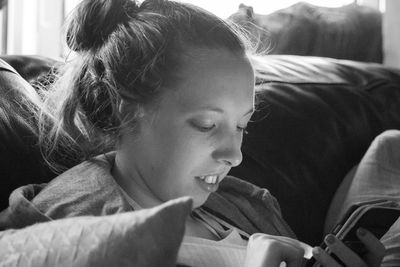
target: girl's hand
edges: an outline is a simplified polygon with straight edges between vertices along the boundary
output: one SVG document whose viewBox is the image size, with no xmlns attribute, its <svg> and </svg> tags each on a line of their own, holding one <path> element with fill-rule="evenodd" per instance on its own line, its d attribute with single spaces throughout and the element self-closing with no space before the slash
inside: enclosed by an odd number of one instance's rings
<svg viewBox="0 0 400 267">
<path fill-rule="evenodd" d="M 295 267 L 302 266 L 304 259 L 304 255 L 309 251 L 311 258 L 311 247 L 297 240 L 286 237 L 269 235 L 258 233 L 252 235 L 249 239 L 246 256 L 245 267 L 275 267 L 282 266 Z M 286 265 L 281 265 L 282 261 L 286 263 Z"/>
<path fill-rule="evenodd" d="M 355 253 L 342 242 L 332 235 L 327 235 L 325 238 L 325 242 L 328 246 L 331 251 L 347 266 L 356 267 L 371 267 L 380 266 L 380 265 L 385 254 L 385 249 L 382 243 L 371 233 L 364 229 L 360 228 L 357 231 L 357 235 L 362 242 L 365 246 L 368 252 L 362 258 Z M 317 248 L 313 248 L 313 256 L 322 266 L 327 267 L 339 267 L 343 266 L 336 261 L 327 253 L 319 247 L 315 247 Z"/>
</svg>

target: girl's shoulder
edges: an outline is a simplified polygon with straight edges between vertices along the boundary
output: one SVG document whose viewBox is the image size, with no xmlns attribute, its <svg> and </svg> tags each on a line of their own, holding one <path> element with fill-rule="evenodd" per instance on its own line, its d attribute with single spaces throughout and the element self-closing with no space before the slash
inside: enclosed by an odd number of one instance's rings
<svg viewBox="0 0 400 267">
<path fill-rule="evenodd" d="M 113 214 L 125 211 L 132 210 L 121 192 L 120 188 L 111 175 L 111 165 L 104 154 L 97 157 L 79 164 L 56 177 L 41 190 L 38 194 L 33 197 L 31 201 L 34 206 L 49 217 L 53 219 L 76 216 L 91 215 L 97 216 Z"/>
</svg>

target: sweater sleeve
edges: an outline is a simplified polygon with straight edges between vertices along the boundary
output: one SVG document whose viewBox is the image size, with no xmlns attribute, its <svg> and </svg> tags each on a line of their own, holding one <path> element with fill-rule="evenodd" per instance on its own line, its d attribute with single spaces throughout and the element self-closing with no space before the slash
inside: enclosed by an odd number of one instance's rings
<svg viewBox="0 0 400 267">
<path fill-rule="evenodd" d="M 257 233 L 263 233 L 290 237 L 295 239 L 295 235 L 282 216 L 278 202 L 270 193 L 267 189 L 260 188 L 252 184 L 234 177 L 228 176 L 221 183 L 220 187 L 216 192 L 211 194 L 203 207 L 212 214 L 218 216 L 234 225 L 240 229 L 250 234 Z"/>
</svg>

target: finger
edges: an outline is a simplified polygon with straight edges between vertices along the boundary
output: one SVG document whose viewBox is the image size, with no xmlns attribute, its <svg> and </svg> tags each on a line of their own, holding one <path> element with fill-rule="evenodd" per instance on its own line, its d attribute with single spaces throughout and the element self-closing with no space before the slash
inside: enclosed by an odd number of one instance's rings
<svg viewBox="0 0 400 267">
<path fill-rule="evenodd" d="M 324 241 L 328 246 L 330 251 L 336 255 L 342 262 L 346 264 L 346 266 L 366 266 L 365 262 L 353 251 L 348 247 L 341 241 L 331 234 L 330 234 L 325 237 Z"/>
<path fill-rule="evenodd" d="M 281 263 L 283 262 L 287 265 L 282 265 L 282 264 L 279 266 L 295 267 L 302 266 L 302 264 L 304 260 L 303 256 L 304 254 L 304 250 L 300 247 L 291 243 L 281 243 L 284 248 L 279 251 L 279 253 L 274 254 L 279 255 L 279 259 L 277 260 Z M 269 266 L 271 265 L 267 265 L 265 266 Z"/>
<path fill-rule="evenodd" d="M 257 234 L 259 235 L 258 238 L 265 238 L 272 239 L 292 245 L 296 246 L 303 249 L 303 257 L 307 259 L 310 259 L 312 256 L 312 248 L 311 246 L 296 239 L 291 238 L 282 236 L 271 235 L 263 234 Z"/>
<path fill-rule="evenodd" d="M 379 239 L 375 237 L 372 233 L 363 228 L 359 228 L 358 230 L 357 228 L 357 235 L 358 237 L 365 246 L 368 252 L 365 256 L 364 258 L 368 266 L 380 266 L 380 264 L 382 260 L 385 255 L 386 250 L 384 246 Z"/>
<path fill-rule="evenodd" d="M 249 239 L 249 242 L 264 242 L 272 240 L 278 241 L 278 242 L 293 246 L 301 247 L 303 247 L 299 245 L 300 242 L 294 239 L 287 237 L 281 236 L 277 236 L 259 233 L 258 233 L 251 235 Z"/>
<path fill-rule="evenodd" d="M 285 262 L 287 267 L 295 267 L 302 266 L 304 259 L 303 254 L 304 256 L 304 252 L 303 248 L 297 246 L 293 246 L 293 244 L 286 244 L 289 249 L 285 252 L 283 253 L 282 257 L 282 261 Z"/>
<path fill-rule="evenodd" d="M 335 260 L 324 250 L 319 247 L 314 247 L 312 251 L 313 255 L 313 256 L 322 266 L 337 267 L 343 267 Z"/>
<path fill-rule="evenodd" d="M 245 266 L 269 266 L 279 266 L 284 261 L 288 267 L 301 266 L 303 260 L 303 256 L 304 252 L 302 248 L 296 245 L 291 243 L 289 239 L 282 239 L 262 234 L 255 234 L 250 237 L 247 249 Z"/>
<path fill-rule="evenodd" d="M 250 239 L 272 239 L 281 241 L 294 242 L 294 243 L 298 242 L 297 240 L 289 237 L 282 236 L 272 235 L 261 233 L 256 233 L 252 235 L 251 234 Z"/>
</svg>

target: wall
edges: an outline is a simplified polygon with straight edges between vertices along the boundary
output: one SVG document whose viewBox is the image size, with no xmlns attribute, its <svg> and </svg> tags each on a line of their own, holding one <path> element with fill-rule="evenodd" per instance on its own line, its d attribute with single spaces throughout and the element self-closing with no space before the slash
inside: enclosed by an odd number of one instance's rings
<svg viewBox="0 0 400 267">
<path fill-rule="evenodd" d="M 7 50 L 7 54 L 30 54 L 45 55 L 49 57 L 57 58 L 61 57 L 62 49 L 60 31 L 63 21 L 64 8 L 63 1 L 55 0 L 14 0 L 8 1 Z"/>
<path fill-rule="evenodd" d="M 383 21 L 383 42 L 384 52 L 384 64 L 389 66 L 394 67 L 400 68 L 400 17 L 399 13 L 400 9 L 400 0 L 386 0 L 385 11 Z"/>
</svg>

